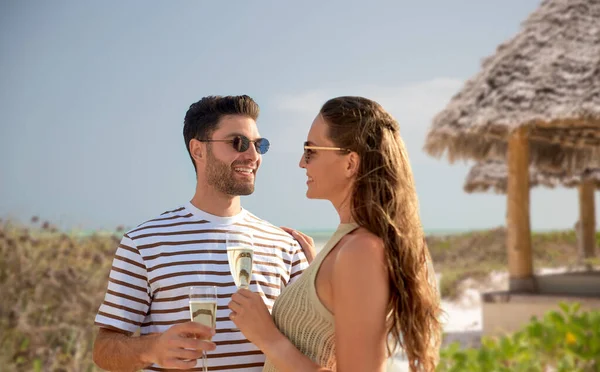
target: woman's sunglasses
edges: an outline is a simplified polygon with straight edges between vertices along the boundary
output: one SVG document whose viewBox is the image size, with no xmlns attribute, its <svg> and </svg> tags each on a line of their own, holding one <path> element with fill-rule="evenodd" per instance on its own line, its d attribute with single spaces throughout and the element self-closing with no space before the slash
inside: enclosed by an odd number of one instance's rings
<svg viewBox="0 0 600 372">
<path fill-rule="evenodd" d="M 268 152 L 270 146 L 270 142 L 265 138 L 260 138 L 255 140 L 251 140 L 243 135 L 238 135 L 229 140 L 213 140 L 215 139 L 207 140 L 197 140 L 200 142 L 220 142 L 231 143 L 234 149 L 235 150 L 240 153 L 247 151 L 251 143 L 253 144 L 257 152 L 262 155 Z"/>
<path fill-rule="evenodd" d="M 315 151 L 316 150 L 342 151 L 346 153 L 350 153 L 351 151 L 350 149 L 344 148 L 334 147 L 318 146 L 314 146 L 310 145 L 310 142 L 306 141 L 308 142 L 304 142 L 304 160 L 307 165 L 310 162 L 311 156 Z"/>
</svg>

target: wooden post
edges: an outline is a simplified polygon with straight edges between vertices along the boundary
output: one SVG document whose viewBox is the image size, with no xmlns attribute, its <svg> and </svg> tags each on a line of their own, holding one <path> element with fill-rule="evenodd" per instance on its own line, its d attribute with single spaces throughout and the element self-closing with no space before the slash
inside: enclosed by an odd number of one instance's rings
<svg viewBox="0 0 600 372">
<path fill-rule="evenodd" d="M 527 137 L 527 128 L 522 127 L 514 131 L 509 138 L 507 159 L 508 171 L 507 206 L 507 239 L 509 282 L 509 290 L 515 292 L 534 292 L 536 288 L 533 273 L 533 265 L 531 245 L 530 217 L 529 213 L 530 199 L 529 170 L 529 141 Z"/>
<path fill-rule="evenodd" d="M 595 256 L 595 232 L 596 228 L 595 224 L 594 185 L 591 180 L 583 180 L 578 188 L 579 202 L 579 218 L 581 231 L 580 236 L 581 242 L 578 242 L 578 246 L 581 247 L 579 252 L 580 258 L 591 258 Z"/>
</svg>

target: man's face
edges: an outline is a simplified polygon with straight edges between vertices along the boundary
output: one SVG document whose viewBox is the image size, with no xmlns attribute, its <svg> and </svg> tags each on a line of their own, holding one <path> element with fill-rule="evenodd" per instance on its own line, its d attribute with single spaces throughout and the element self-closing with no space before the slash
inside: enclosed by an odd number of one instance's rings
<svg viewBox="0 0 600 372">
<path fill-rule="evenodd" d="M 208 184 L 224 194 L 235 196 L 253 194 L 256 174 L 262 159 L 252 142 L 245 152 L 238 152 L 230 142 L 211 142 L 206 144 L 206 164 L 205 173 Z M 249 117 L 238 115 L 229 115 L 222 118 L 219 122 L 218 128 L 211 136 L 210 140 L 232 140 L 237 136 L 244 136 L 252 141 L 260 138 L 255 121 Z"/>
</svg>

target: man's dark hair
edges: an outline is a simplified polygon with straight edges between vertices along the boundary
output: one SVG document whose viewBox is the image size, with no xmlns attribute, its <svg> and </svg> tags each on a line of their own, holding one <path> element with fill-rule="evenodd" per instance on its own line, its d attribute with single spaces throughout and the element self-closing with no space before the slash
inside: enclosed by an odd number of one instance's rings
<svg viewBox="0 0 600 372">
<path fill-rule="evenodd" d="M 195 169 L 196 165 L 191 155 L 189 144 L 191 139 L 205 140 L 210 139 L 211 135 L 216 130 L 221 117 L 229 115 L 240 115 L 249 117 L 256 121 L 259 115 L 260 110 L 258 104 L 250 97 L 246 95 L 238 96 L 207 96 L 196 102 L 191 105 L 185 116 L 183 133 L 186 147 Z"/>
</svg>

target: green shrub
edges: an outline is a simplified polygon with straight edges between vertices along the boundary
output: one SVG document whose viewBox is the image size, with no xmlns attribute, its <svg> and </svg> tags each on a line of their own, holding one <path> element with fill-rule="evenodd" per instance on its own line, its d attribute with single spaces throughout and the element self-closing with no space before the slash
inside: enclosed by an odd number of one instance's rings
<svg viewBox="0 0 600 372">
<path fill-rule="evenodd" d="M 483 338 L 481 347 L 477 349 L 461 349 L 458 343 L 454 343 L 441 350 L 438 371 L 458 372 L 483 371 L 532 372 L 536 371 L 579 372 L 600 371 L 600 311 L 579 312 L 580 304 L 570 305 L 561 302 L 560 307 L 561 311 L 551 311 L 546 314 L 541 321 L 534 316 L 530 323 L 521 330 L 513 334 L 497 338 Z"/>
</svg>

